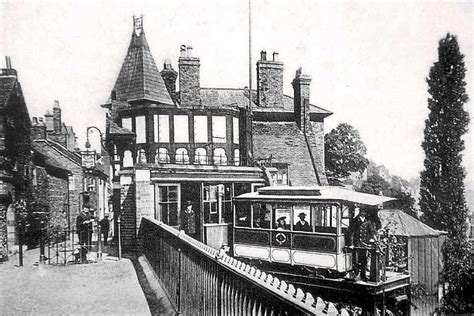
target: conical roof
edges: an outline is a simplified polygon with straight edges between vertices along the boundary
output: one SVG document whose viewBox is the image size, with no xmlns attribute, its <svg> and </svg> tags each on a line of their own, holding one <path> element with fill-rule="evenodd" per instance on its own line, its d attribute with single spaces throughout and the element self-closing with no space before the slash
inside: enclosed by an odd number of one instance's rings
<svg viewBox="0 0 474 316">
<path fill-rule="evenodd" d="M 122 101 L 147 100 L 172 105 L 174 104 L 168 92 L 148 46 L 143 29 L 138 29 L 135 27 L 128 50 L 126 57 L 122 65 L 120 72 L 113 89 L 115 91 L 116 99 Z"/>
</svg>

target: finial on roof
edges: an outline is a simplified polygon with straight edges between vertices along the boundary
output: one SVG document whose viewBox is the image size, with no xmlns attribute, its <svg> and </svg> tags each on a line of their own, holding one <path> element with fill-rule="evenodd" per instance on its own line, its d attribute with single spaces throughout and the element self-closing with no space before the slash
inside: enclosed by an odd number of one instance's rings
<svg viewBox="0 0 474 316">
<path fill-rule="evenodd" d="M 134 14 L 133 19 L 134 27 L 134 31 L 137 36 L 140 36 L 143 31 L 143 15 L 141 15 L 138 17 L 137 18 Z"/>
</svg>

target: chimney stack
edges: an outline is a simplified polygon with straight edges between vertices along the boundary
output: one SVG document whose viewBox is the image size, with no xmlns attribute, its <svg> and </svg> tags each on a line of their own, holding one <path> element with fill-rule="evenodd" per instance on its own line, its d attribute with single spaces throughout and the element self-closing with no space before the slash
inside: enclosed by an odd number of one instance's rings
<svg viewBox="0 0 474 316">
<path fill-rule="evenodd" d="M 53 114 L 48 110 L 44 116 L 44 121 L 46 128 L 47 132 L 54 132 L 54 114 Z"/>
<path fill-rule="evenodd" d="M 54 101 L 53 114 L 53 121 L 54 129 L 55 133 L 60 133 L 61 131 L 62 118 L 61 115 L 61 109 L 59 105 L 59 101 L 57 100 Z"/>
<path fill-rule="evenodd" d="M 162 77 L 169 94 L 174 102 L 176 103 L 176 81 L 178 74 L 173 68 L 170 59 L 165 59 L 163 69 L 160 73 Z"/>
<path fill-rule="evenodd" d="M 257 63 L 257 89 L 258 107 L 276 108 L 283 108 L 283 63 L 278 60 L 278 52 L 273 52 L 273 60 L 267 60 L 267 55 L 266 51 L 261 51 L 260 55 L 260 59 Z"/>
<path fill-rule="evenodd" d="M 11 60 L 12 59 L 8 56 L 5 56 L 5 60 L 6 68 L 4 68 L 0 69 L 0 76 L 17 76 L 17 73 L 15 69 L 12 69 Z"/>
<path fill-rule="evenodd" d="M 298 126 L 303 132 L 307 132 L 310 128 L 310 105 L 309 101 L 310 97 L 310 87 L 311 77 L 307 75 L 302 74 L 302 68 L 299 68 L 296 72 L 296 74 L 292 84 L 294 91 L 294 110 L 295 120 Z"/>
<path fill-rule="evenodd" d="M 190 46 L 181 45 L 180 51 L 179 66 L 179 86 L 180 102 L 181 106 L 201 106 L 200 87 L 200 59 L 192 56 L 192 47 Z"/>
<path fill-rule="evenodd" d="M 31 130 L 31 139 L 33 140 L 42 139 L 46 139 L 46 127 L 43 122 L 43 119 L 41 118 L 33 117 L 32 125 Z"/>
</svg>

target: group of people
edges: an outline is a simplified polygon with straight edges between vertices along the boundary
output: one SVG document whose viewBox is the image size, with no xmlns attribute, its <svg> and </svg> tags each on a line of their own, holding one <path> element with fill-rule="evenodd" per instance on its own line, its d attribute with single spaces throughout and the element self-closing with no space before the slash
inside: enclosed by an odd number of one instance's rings
<svg viewBox="0 0 474 316">
<path fill-rule="evenodd" d="M 76 219 L 76 229 L 78 236 L 79 240 L 79 244 L 83 246 L 90 246 L 92 242 L 93 227 L 93 223 L 99 219 L 92 217 L 89 209 L 90 208 L 84 207 L 81 212 Z M 103 239 L 103 244 L 108 246 L 108 237 L 110 226 L 109 214 L 105 213 L 103 219 L 97 222 L 100 224 L 100 233 Z"/>
<path fill-rule="evenodd" d="M 298 215 L 299 220 L 294 224 L 293 229 L 295 231 L 305 231 L 309 232 L 312 231 L 310 224 L 306 220 L 306 214 L 302 212 Z M 277 225 L 276 223 L 277 230 L 288 230 L 289 228 L 288 224 L 286 222 L 286 216 L 282 216 L 277 219 Z"/>
</svg>

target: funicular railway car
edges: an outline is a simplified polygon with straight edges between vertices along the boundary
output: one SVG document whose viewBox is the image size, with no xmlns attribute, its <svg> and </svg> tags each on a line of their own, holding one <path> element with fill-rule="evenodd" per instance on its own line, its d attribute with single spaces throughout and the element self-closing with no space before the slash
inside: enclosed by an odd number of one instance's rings
<svg viewBox="0 0 474 316">
<path fill-rule="evenodd" d="M 268 263 L 274 266 L 300 267 L 306 270 L 313 271 L 324 270 L 342 274 L 352 269 L 352 252 L 345 247 L 348 227 L 356 207 L 368 207 L 373 209 L 376 217 L 377 206 L 394 199 L 387 197 L 356 192 L 338 187 L 287 187 L 276 186 L 259 188 L 257 192 L 243 194 L 234 198 L 233 256 Z M 301 225 L 300 219 L 304 219 L 308 225 Z"/>
</svg>

